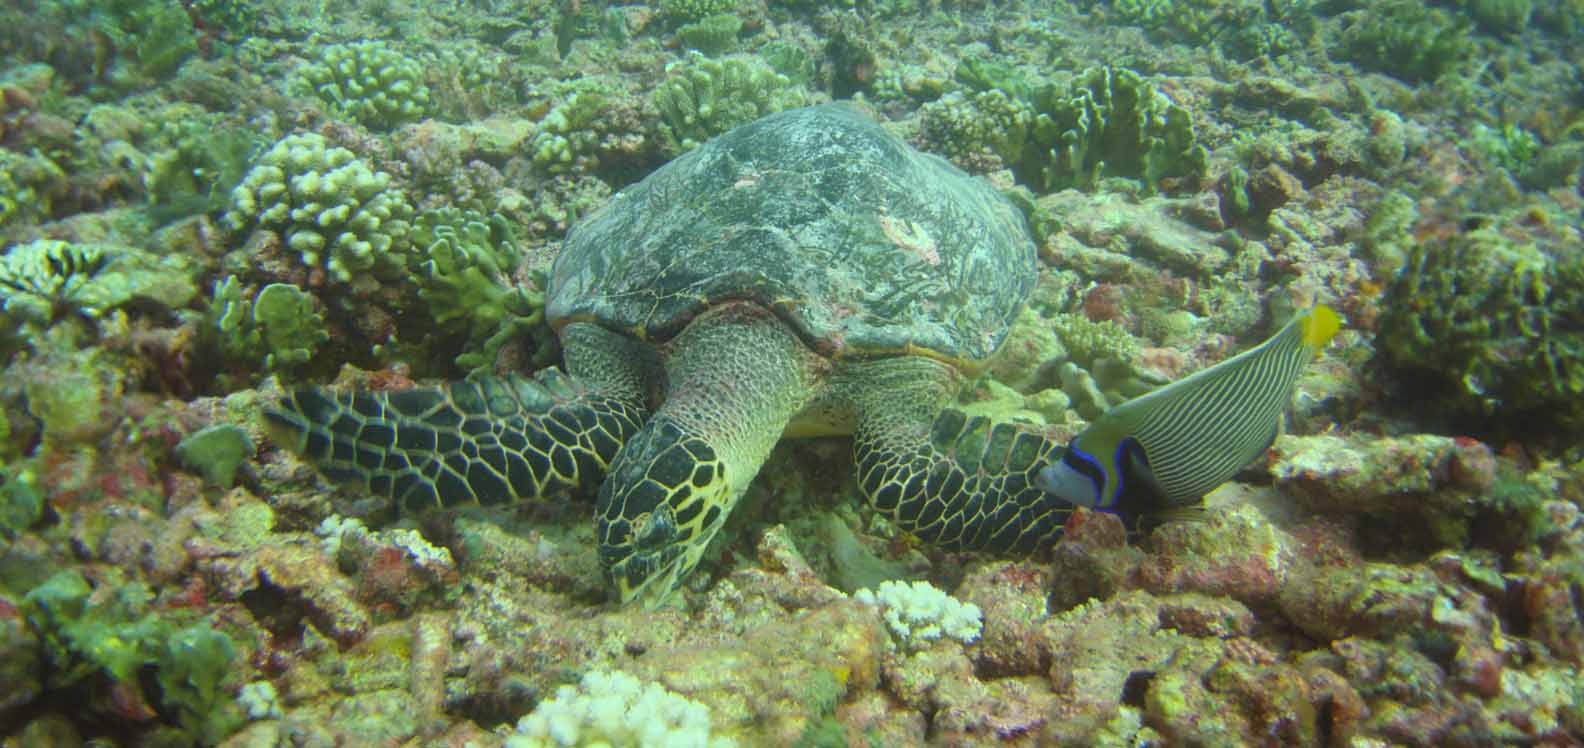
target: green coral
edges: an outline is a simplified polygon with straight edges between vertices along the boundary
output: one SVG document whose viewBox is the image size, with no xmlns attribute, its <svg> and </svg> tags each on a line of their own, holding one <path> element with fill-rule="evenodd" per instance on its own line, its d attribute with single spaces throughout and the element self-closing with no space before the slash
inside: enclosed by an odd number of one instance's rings
<svg viewBox="0 0 1584 748">
<path fill-rule="evenodd" d="M 87 19 L 96 30 L 106 35 L 113 43 L 115 50 L 128 52 L 142 74 L 161 79 L 170 74 L 186 60 L 198 52 L 198 37 L 191 18 L 181 4 L 156 0 L 108 0 L 104 2 L 90 2 L 86 0 L 71 0 L 64 11 L 68 17 Z"/>
<path fill-rule="evenodd" d="M 1030 134 L 1034 153 L 1018 169 L 1025 181 L 1041 191 L 1093 187 L 1102 177 L 1119 177 L 1140 180 L 1146 191 L 1155 191 L 1163 178 L 1199 176 L 1205 171 L 1209 152 L 1197 141 L 1188 110 L 1167 98 L 1135 72 L 1125 68 L 1097 67 L 1082 73 L 1065 85 L 1048 84 L 1035 93 L 1033 103 L 1036 115 Z"/>
<path fill-rule="evenodd" d="M 1029 133 L 1035 117 L 1032 108 L 1024 101 L 1011 96 L 1001 89 L 995 88 L 972 94 L 953 92 L 920 108 L 923 139 L 932 149 L 960 161 L 993 156 L 1002 166 L 1019 164 L 1029 143 Z"/>
<path fill-rule="evenodd" d="M 258 26 L 259 19 L 258 10 L 250 0 L 190 0 L 186 3 L 190 13 L 210 27 L 221 29 L 233 38 L 241 38 L 253 33 Z"/>
<path fill-rule="evenodd" d="M 299 253 L 303 264 L 310 267 L 322 266 L 336 282 L 352 282 L 356 275 L 370 272 L 384 278 L 399 272 L 401 265 L 393 250 L 406 243 L 412 209 L 402 191 L 393 184 L 389 173 L 375 171 L 346 148 L 331 147 L 323 136 L 312 133 L 286 136 L 265 152 L 231 194 L 231 206 L 225 220 L 235 231 L 255 226 L 278 231 L 288 246 Z"/>
<path fill-rule="evenodd" d="M 1239 59 L 1278 54 L 1298 48 L 1299 37 L 1313 29 L 1312 0 L 1120 0 L 1110 0 L 1110 7 L 1119 21 L 1142 27 L 1155 38 L 1197 45 L 1213 45 Z"/>
<path fill-rule="evenodd" d="M 976 92 L 999 90 L 1012 99 L 1027 100 L 1034 89 L 1021 71 L 1009 62 L 988 56 L 971 56 L 960 61 L 954 72 L 954 79 Z"/>
<path fill-rule="evenodd" d="M 780 40 L 773 40 L 762 45 L 758 50 L 758 57 L 766 62 L 778 73 L 787 76 L 794 85 L 807 87 L 816 79 L 817 69 L 814 57 L 806 48 L 793 43 Z"/>
<path fill-rule="evenodd" d="M 44 486 L 40 485 L 36 472 L 30 466 L 8 459 L 5 465 L 0 466 L 0 537 L 11 538 L 14 534 L 30 527 L 43 516 L 46 494 Z M 10 437 L 8 422 L 4 433 L 0 433 L 0 437 Z"/>
<path fill-rule="evenodd" d="M 585 174 L 572 175 L 557 175 L 543 184 L 527 218 L 531 235 L 544 237 L 564 235 L 575 221 L 607 203 L 611 194 L 610 186 L 599 178 Z"/>
<path fill-rule="evenodd" d="M 1445 238 L 1433 238 L 1414 246 L 1389 294 L 1377 338 L 1385 363 L 1438 413 L 1449 412 L 1469 418 L 1485 430 L 1540 435 L 1549 429 L 1576 432 L 1584 428 L 1584 250 L 1561 242 L 1552 244 L 1514 238 L 1495 225 Z"/>
<path fill-rule="evenodd" d="M 1118 20 L 1130 24 L 1140 26 L 1155 34 L 1165 34 L 1178 40 L 1193 43 L 1205 43 L 1211 41 L 1221 28 L 1216 22 L 1222 5 L 1234 5 L 1238 3 L 1219 3 L 1214 0 L 1111 0 L 1110 5 Z"/>
<path fill-rule="evenodd" d="M 606 109 L 607 100 L 605 96 L 591 89 L 576 92 L 550 110 L 538 124 L 537 129 L 528 146 L 532 161 L 536 167 L 549 174 L 586 173 L 597 167 L 597 151 L 600 141 L 600 134 L 597 128 L 601 113 Z"/>
<path fill-rule="evenodd" d="M 194 214 L 224 211 L 232 190 L 247 172 L 250 158 L 263 142 L 254 128 L 227 122 L 219 115 L 205 111 L 195 105 L 183 103 L 174 105 L 164 112 L 143 167 L 143 183 L 157 218 L 184 216 Z"/>
<path fill-rule="evenodd" d="M 233 485 L 236 473 L 244 461 L 254 453 L 254 445 L 244 430 L 234 424 L 216 424 L 200 430 L 182 439 L 176 446 L 176 456 L 187 466 L 202 473 L 210 483 L 225 488 Z"/>
<path fill-rule="evenodd" d="M 514 93 L 504 72 L 509 67 L 510 59 L 499 51 L 472 40 L 461 40 L 437 51 L 425 53 L 420 57 L 437 114 L 451 121 L 465 121 L 483 118 L 514 103 Z"/>
<path fill-rule="evenodd" d="M 475 373 L 491 369 L 501 347 L 543 321 L 544 293 L 513 282 L 513 273 L 522 259 L 510 225 L 502 216 L 443 208 L 421 215 L 414 233 L 415 243 L 421 250 L 418 268 L 420 294 L 442 333 L 460 339 L 465 352 L 456 359 L 459 365 Z"/>
<path fill-rule="evenodd" d="M 0 148 L 0 228 L 44 221 L 54 215 L 59 201 L 66 197 L 70 187 L 69 176 L 56 162 L 36 149 L 26 154 L 7 148 Z"/>
<path fill-rule="evenodd" d="M 312 296 L 290 284 L 277 283 L 266 286 L 249 300 L 237 278 L 230 276 L 216 285 L 207 316 L 206 331 L 224 357 L 234 361 L 263 364 L 266 370 L 276 371 L 300 366 L 308 362 L 329 337 L 324 320 L 317 310 Z"/>
<path fill-rule="evenodd" d="M 1433 80 L 1457 67 L 1474 52 L 1474 44 L 1469 35 L 1470 23 L 1441 9 L 1429 7 L 1417 0 L 1388 0 L 1356 14 L 1343 31 L 1340 47 L 1335 51 L 1343 58 L 1365 67 L 1412 82 Z"/>
<path fill-rule="evenodd" d="M 1462 0 L 1461 4 L 1466 13 L 1483 29 L 1496 34 L 1517 35 L 1525 29 L 1534 10 L 1533 0 Z"/>
<path fill-rule="evenodd" d="M 716 56 L 732 51 L 737 43 L 737 38 L 743 26 L 742 20 L 734 14 L 725 13 L 707 16 L 695 22 L 683 25 L 677 31 L 677 38 L 685 48 L 697 50 L 707 55 Z"/>
<path fill-rule="evenodd" d="M 153 667 L 160 690 L 159 711 L 181 727 L 174 739 L 186 744 L 216 745 L 243 724 L 240 709 L 232 698 L 228 680 L 236 668 L 237 650 L 230 637 L 200 620 L 182 625 L 151 610 L 152 595 L 146 586 L 132 581 L 112 586 L 106 581 L 96 590 L 76 570 L 61 571 L 27 593 L 21 607 L 30 628 L 43 642 L 51 666 L 50 688 L 65 689 L 100 673 L 132 693 L 127 698 L 140 699 L 140 670 Z"/>
<path fill-rule="evenodd" d="M 291 86 L 296 90 L 312 93 L 341 114 L 373 129 L 387 130 L 425 116 L 432 107 L 429 90 L 423 79 L 423 69 L 418 63 L 380 40 L 330 45 L 321 54 L 322 61 L 305 64 L 298 70 Z"/>
<path fill-rule="evenodd" d="M 661 14 L 678 24 L 695 22 L 710 16 L 731 13 L 737 9 L 737 0 L 660 0 L 659 9 Z"/>
<path fill-rule="evenodd" d="M 1474 147 L 1500 166 L 1515 174 L 1533 161 L 1539 152 L 1539 142 L 1532 133 L 1512 123 L 1504 123 L 1500 129 L 1493 128 L 1481 123 L 1475 123 L 1471 133 L 1471 140 Z"/>
<path fill-rule="evenodd" d="M 806 91 L 756 57 L 737 55 L 711 60 L 696 52 L 690 52 L 688 59 L 669 67 L 670 76 L 653 91 L 653 102 L 663 118 L 659 130 L 673 151 L 690 150 L 705 141 L 732 128 L 771 113 L 804 105 L 807 101 Z"/>
</svg>

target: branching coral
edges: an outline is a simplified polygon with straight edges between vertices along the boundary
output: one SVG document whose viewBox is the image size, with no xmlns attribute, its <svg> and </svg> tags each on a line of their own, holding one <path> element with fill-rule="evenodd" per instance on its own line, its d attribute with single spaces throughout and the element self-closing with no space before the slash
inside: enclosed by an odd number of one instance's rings
<svg viewBox="0 0 1584 748">
<path fill-rule="evenodd" d="M 474 212 L 448 209 L 432 211 L 420 216 L 414 233 L 415 245 L 420 248 L 418 267 L 420 295 L 443 333 L 464 338 L 464 353 L 456 360 L 460 366 L 475 372 L 491 368 L 503 344 L 524 334 L 543 320 L 544 299 L 542 290 L 526 288 L 513 282 L 512 277 L 521 259 L 508 223 L 499 215 L 484 216 Z"/>
<path fill-rule="evenodd" d="M 734 741 L 712 736 L 708 707 L 672 692 L 655 683 L 644 684 L 624 672 L 591 671 L 584 676 L 578 687 L 564 686 L 518 723 L 515 734 L 505 740 L 507 748 L 558 748 L 616 746 L 688 746 L 692 748 L 728 748 Z"/>
<path fill-rule="evenodd" d="M 669 146 L 676 151 L 690 150 L 709 138 L 764 115 L 805 104 L 808 98 L 805 91 L 755 57 L 731 56 L 715 60 L 694 52 L 686 60 L 671 67 L 670 76 L 655 89 L 653 100 L 662 117 L 661 131 Z"/>
<path fill-rule="evenodd" d="M 322 51 L 322 62 L 310 62 L 299 69 L 292 85 L 293 89 L 312 93 L 343 115 L 373 129 L 390 129 L 400 124 L 418 119 L 427 114 L 432 105 L 428 87 L 423 81 L 423 72 L 419 64 L 380 40 L 333 45 Z"/>
<path fill-rule="evenodd" d="M 1033 95 L 1037 115 L 1030 134 L 1036 152 L 1023 165 L 1024 178 L 1044 192 L 1072 187 L 1087 188 L 1103 177 L 1116 176 L 1139 179 L 1147 191 L 1157 189 L 1162 178 L 1200 175 L 1205 169 L 1209 153 L 1197 141 L 1188 110 L 1170 100 L 1134 72 L 1125 68 L 1097 67 L 1082 73 L 1066 86 L 1046 85 Z"/>
<path fill-rule="evenodd" d="M 968 643 L 978 640 L 982 627 L 981 609 L 971 603 L 963 603 L 925 581 L 907 582 L 887 581 L 880 584 L 876 590 L 860 589 L 854 595 L 858 601 L 881 609 L 883 618 L 897 643 L 909 650 L 926 648 L 930 643 L 944 637 Z"/>
<path fill-rule="evenodd" d="M 595 91 L 585 90 L 574 93 L 563 102 L 551 109 L 540 122 L 529 146 L 535 166 L 551 174 L 591 171 L 596 165 L 596 152 L 600 138 L 596 122 L 605 105 L 605 97 Z"/>
<path fill-rule="evenodd" d="M 360 272 L 397 273 L 402 265 L 391 251 L 406 241 L 412 210 L 403 193 L 393 185 L 390 174 L 375 171 L 345 148 L 333 147 L 320 134 L 287 135 L 261 156 L 232 194 L 226 221 L 236 231 L 255 225 L 280 232 L 289 247 L 299 252 L 304 266 L 323 266 L 335 281 L 349 282 Z"/>
</svg>

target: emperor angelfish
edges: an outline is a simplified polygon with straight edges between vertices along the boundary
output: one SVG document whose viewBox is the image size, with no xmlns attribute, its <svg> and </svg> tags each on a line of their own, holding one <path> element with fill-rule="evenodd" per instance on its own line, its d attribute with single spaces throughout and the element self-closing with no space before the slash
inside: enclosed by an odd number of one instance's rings
<svg viewBox="0 0 1584 748">
<path fill-rule="evenodd" d="M 1194 503 L 1252 461 L 1272 444 L 1300 373 L 1341 328 L 1338 315 L 1327 306 L 1318 305 L 1295 318 L 1263 344 L 1108 410 L 1070 443 L 1060 460 L 1041 469 L 1034 480 L 1042 491 L 1076 505 L 1105 510 L 1146 505 L 1164 509 Z"/>
</svg>

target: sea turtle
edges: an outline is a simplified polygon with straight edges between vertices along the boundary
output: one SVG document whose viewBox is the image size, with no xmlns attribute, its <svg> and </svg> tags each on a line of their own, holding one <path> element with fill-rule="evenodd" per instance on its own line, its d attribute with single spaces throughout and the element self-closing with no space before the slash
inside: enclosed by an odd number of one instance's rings
<svg viewBox="0 0 1584 748">
<path fill-rule="evenodd" d="M 1037 252 L 1022 213 L 990 184 L 910 146 L 849 105 L 831 104 L 780 112 L 733 129 L 660 168 L 575 226 L 553 266 L 545 315 L 563 342 L 566 369 L 395 392 L 345 394 L 306 388 L 289 394 L 267 417 L 276 435 L 314 461 L 332 479 L 355 481 L 407 509 L 516 500 L 604 478 L 596 503 L 599 560 L 622 601 L 663 599 L 690 572 L 781 435 L 852 434 L 860 488 L 875 508 L 921 539 L 952 549 L 1032 550 L 1055 539 L 1074 505 L 1035 487 L 1035 476 L 1061 446 L 1035 428 L 968 417 L 948 406 L 963 380 L 995 353 L 1037 281 Z"/>
</svg>

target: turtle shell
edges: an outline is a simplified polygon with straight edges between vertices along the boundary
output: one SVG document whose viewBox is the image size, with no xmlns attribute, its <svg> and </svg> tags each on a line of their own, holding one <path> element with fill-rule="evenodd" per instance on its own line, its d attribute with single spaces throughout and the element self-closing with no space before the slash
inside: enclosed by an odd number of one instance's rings
<svg viewBox="0 0 1584 748">
<path fill-rule="evenodd" d="M 993 353 L 1037 280 L 1036 250 L 1021 212 L 984 180 L 969 175 L 937 157 L 916 150 L 849 105 L 831 104 L 776 113 L 732 130 L 669 162 L 576 225 L 552 268 L 546 316 L 557 326 L 585 319 L 653 341 L 667 340 L 710 305 L 732 300 L 753 300 L 773 310 L 816 350 L 833 357 L 920 353 L 954 361 L 981 361 Z"/>
</svg>

